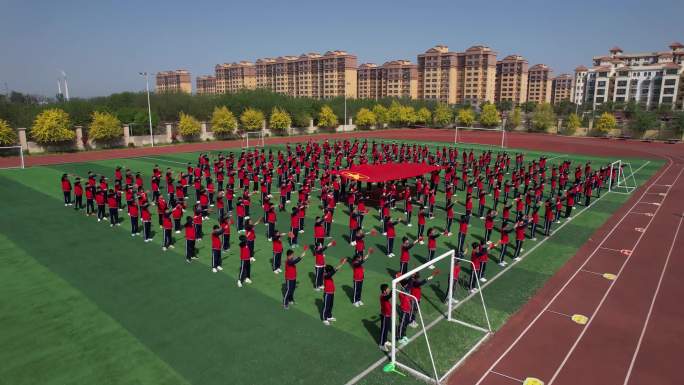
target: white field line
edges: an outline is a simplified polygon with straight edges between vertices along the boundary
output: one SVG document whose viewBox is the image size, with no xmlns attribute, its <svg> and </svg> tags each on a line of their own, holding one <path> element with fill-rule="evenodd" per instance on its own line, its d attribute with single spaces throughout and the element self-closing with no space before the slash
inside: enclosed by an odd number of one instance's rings
<svg viewBox="0 0 684 385">
<path fill-rule="evenodd" d="M 512 267 L 523 260 L 538 247 L 544 243 L 560 230 L 567 224 L 571 222 L 566 220 L 555 229 L 550 235 L 539 242 L 521 256 L 521 261 L 514 261 L 501 270 L 480 287 L 484 289 Z M 352 378 L 344 385 L 351 385 L 355 384 L 371 372 L 387 361 L 387 357 L 382 357 Z M 403 346 L 405 347 L 415 339 L 420 336 L 425 332 L 429 330 L 438 323 L 447 318 L 443 315 L 430 322 L 423 330 L 419 330 L 416 334 L 409 338 L 409 342 Z M 573 216 L 576 217 L 580 215 L 603 198 L 609 194 L 603 194 L 602 196 L 594 200 L 590 205 L 585 207 Z M 456 309 L 478 293 L 474 293 L 467 296 L 454 306 L 452 310 Z M 641 169 L 651 162 L 649 160 L 632 173 L 637 174 Z M 454 365 L 448 370 L 451 371 L 458 365 Z M 403 347 L 398 348 L 400 351 Z M 460 360 L 457 364 L 461 364 Z"/>
<path fill-rule="evenodd" d="M 635 254 L 631 253 L 624 261 L 617 274 L 617 278 L 611 282 L 609 286 L 597 307 L 589 318 L 588 322 L 579 335 L 561 363 L 549 381 L 548 385 L 552 384 L 558 376 L 577 346 L 590 326 L 594 318 L 601 308 L 621 274 L 631 258 Z M 657 214 L 662 206 L 658 206 L 655 216 L 651 217 L 643 232 L 639 236 L 632 249 L 635 250 L 645 235 Z M 684 168 L 682 168 L 677 175 L 672 185 L 676 184 L 684 170 Z M 672 188 L 668 187 L 668 192 Z"/>
<path fill-rule="evenodd" d="M 484 379 L 513 348 L 531 328 L 534 324 L 555 300 L 572 281 L 576 275 L 580 273 L 581 271 L 600 248 L 603 243 L 611 236 L 620 223 L 622 223 L 632 209 L 638 204 L 640 199 L 644 197 L 649 185 L 644 190 L 639 198 L 625 214 L 620 219 L 595 249 L 578 269 L 566 282 L 554 296 L 550 300 L 547 304 L 527 326 L 515 340 L 509 346 L 489 368 L 482 376 L 475 385 L 481 384 Z M 674 162 L 670 162 L 667 167 L 655 181 L 658 181 L 668 172 Z M 644 167 L 647 163 L 641 166 Z"/>
</svg>

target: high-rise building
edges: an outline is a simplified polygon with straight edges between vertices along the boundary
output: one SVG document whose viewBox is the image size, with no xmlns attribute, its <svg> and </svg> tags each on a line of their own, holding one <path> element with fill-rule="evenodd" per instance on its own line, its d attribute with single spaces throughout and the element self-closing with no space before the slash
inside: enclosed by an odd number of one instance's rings
<svg viewBox="0 0 684 385">
<path fill-rule="evenodd" d="M 496 79 L 496 53 L 491 48 L 481 45 L 472 46 L 464 52 L 449 52 L 448 47 L 443 45 L 439 45 L 429 49 L 424 54 L 419 54 L 417 59 L 418 73 L 418 99 L 433 99 L 450 104 L 459 104 L 464 103 L 477 104 L 487 101 L 491 102 L 495 101 Z"/>
<path fill-rule="evenodd" d="M 256 89 L 256 73 L 254 63 L 247 61 L 241 61 L 237 63 L 226 63 L 215 65 L 216 91 L 218 93 L 234 93 L 244 89 Z"/>
<path fill-rule="evenodd" d="M 551 104 L 559 104 L 562 100 L 573 101 L 573 79 L 572 75 L 566 74 L 562 74 L 557 76 L 552 79 L 552 83 Z"/>
<path fill-rule="evenodd" d="M 181 92 L 192 93 L 191 75 L 189 71 L 180 69 L 180 70 L 161 71 L 156 74 L 156 93 L 168 93 Z"/>
<path fill-rule="evenodd" d="M 528 73 L 528 61 L 523 57 L 519 55 L 509 55 L 502 60 L 497 62 L 496 69 L 496 84 L 495 101 L 511 101 L 514 105 L 523 103 L 527 101 Z"/>
<path fill-rule="evenodd" d="M 598 106 L 608 101 L 619 103 L 635 102 L 648 109 L 664 105 L 670 106 L 674 109 L 684 110 L 684 45 L 676 42 L 669 45 L 669 51 L 660 51 L 636 53 L 625 53 L 620 47 L 614 47 L 609 50 L 609 55 L 601 55 L 592 57 L 592 68 L 581 66 L 575 70 L 575 102 L 579 104 L 588 104 L 594 109 Z"/>
<path fill-rule="evenodd" d="M 398 60 L 387 62 L 379 67 L 375 64 L 369 63 L 363 64 L 359 67 L 357 77 L 357 90 L 359 98 L 377 99 L 387 97 L 408 98 L 413 99 L 417 99 L 417 69 L 416 65 L 406 60 Z"/>
<path fill-rule="evenodd" d="M 544 64 L 537 64 L 529 68 L 528 79 L 527 102 L 544 103 L 551 103 L 552 79 L 552 72 L 551 68 Z"/>
<path fill-rule="evenodd" d="M 198 76 L 196 79 L 196 94 L 216 94 L 216 76 Z"/>
</svg>

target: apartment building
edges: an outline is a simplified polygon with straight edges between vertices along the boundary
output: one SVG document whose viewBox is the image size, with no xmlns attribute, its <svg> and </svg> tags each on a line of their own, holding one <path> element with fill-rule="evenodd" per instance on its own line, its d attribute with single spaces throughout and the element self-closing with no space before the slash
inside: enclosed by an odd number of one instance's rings
<svg viewBox="0 0 684 385">
<path fill-rule="evenodd" d="M 490 48 L 482 45 L 472 46 L 464 52 L 450 52 L 446 45 L 438 45 L 429 49 L 425 53 L 418 55 L 417 61 L 418 79 L 418 99 L 432 99 L 451 104 L 460 104 L 464 103 L 477 104 L 487 101 L 491 102 L 495 101 L 496 83 L 496 52 Z"/>
<path fill-rule="evenodd" d="M 387 97 L 405 98 L 416 99 L 418 86 L 417 83 L 417 66 L 407 60 L 397 60 L 384 63 L 382 67 L 372 63 L 366 63 L 359 66 L 357 76 L 357 92 L 359 98 L 377 99 Z"/>
<path fill-rule="evenodd" d="M 589 68 L 582 66 L 575 69 L 575 87 L 574 91 L 576 96 L 575 102 L 579 104 L 589 104 L 593 109 L 608 101 L 623 103 L 633 101 L 648 109 L 656 108 L 662 105 L 667 105 L 677 110 L 684 110 L 684 45 L 676 42 L 669 45 L 669 51 L 660 51 L 636 53 L 625 53 L 620 47 L 614 47 L 609 50 L 609 55 L 600 55 L 592 58 L 593 66 Z M 581 88 L 577 85 L 578 79 L 582 81 Z"/>
<path fill-rule="evenodd" d="M 573 101 L 573 76 L 569 74 L 562 74 L 557 76 L 552 79 L 551 104 L 559 104 L 562 100 Z"/>
<path fill-rule="evenodd" d="M 256 72 L 254 63 L 247 61 L 241 61 L 236 63 L 226 63 L 215 65 L 216 91 L 218 93 L 234 93 L 244 89 L 256 89 Z"/>
<path fill-rule="evenodd" d="M 168 93 L 181 92 L 192 93 L 191 75 L 189 71 L 181 69 L 179 70 L 161 71 L 156 74 L 156 86 L 155 88 L 157 93 Z"/>
<path fill-rule="evenodd" d="M 537 64 L 529 68 L 527 96 L 527 101 L 538 103 L 551 103 L 552 81 L 552 72 L 551 68 L 544 64 Z"/>
<path fill-rule="evenodd" d="M 509 55 L 502 60 L 497 62 L 496 67 L 496 78 L 495 101 L 510 101 L 515 105 L 527 102 L 528 73 L 529 69 L 528 61 L 520 55 Z"/>
<path fill-rule="evenodd" d="M 198 76 L 196 79 L 196 94 L 216 94 L 216 76 Z"/>
</svg>

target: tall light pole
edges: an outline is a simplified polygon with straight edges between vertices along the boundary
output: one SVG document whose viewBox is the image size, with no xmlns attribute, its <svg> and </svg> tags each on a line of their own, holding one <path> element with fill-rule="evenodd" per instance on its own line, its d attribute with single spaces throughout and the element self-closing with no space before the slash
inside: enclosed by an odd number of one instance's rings
<svg viewBox="0 0 684 385">
<path fill-rule="evenodd" d="M 347 117 L 347 85 L 351 85 L 350 84 L 349 82 L 345 82 L 344 93 L 344 126 L 343 128 L 346 132 L 348 122 Z"/>
<path fill-rule="evenodd" d="M 151 106 L 150 101 L 149 78 L 148 72 L 139 72 L 139 76 L 144 76 L 146 81 L 146 88 L 147 98 L 148 108 L 149 126 L 149 130 L 150 136 L 151 146 L 154 147 L 153 126 L 152 128 Z"/>
</svg>

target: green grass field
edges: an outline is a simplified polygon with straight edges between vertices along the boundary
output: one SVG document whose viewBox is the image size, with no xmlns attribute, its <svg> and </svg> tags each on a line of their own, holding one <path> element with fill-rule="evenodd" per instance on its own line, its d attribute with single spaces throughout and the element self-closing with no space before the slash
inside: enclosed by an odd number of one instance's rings
<svg viewBox="0 0 684 385">
<path fill-rule="evenodd" d="M 270 268 L 271 248 L 261 225 L 257 226 L 256 262 L 251 269 L 254 283 L 239 290 L 235 284 L 239 264 L 236 244 L 224 258 L 224 272 L 210 273 L 210 243 L 207 236 L 199 245 L 200 259 L 189 265 L 184 262 L 182 237 L 177 248 L 162 253 L 159 228 L 153 242 L 145 244 L 140 237 L 131 238 L 128 220 L 124 213 L 122 226 L 115 228 L 63 206 L 58 178 L 64 173 L 84 175 L 89 171 L 112 176 L 117 164 L 143 173 L 146 184 L 154 164 L 179 170 L 198 153 L 179 153 L 149 158 L 133 158 L 0 171 L 0 208 L 5 217 L 0 223 L 0 283 L 0 384 L 311 384 L 343 384 L 385 355 L 377 349 L 379 284 L 390 282 L 390 273 L 398 268 L 398 257 L 389 259 L 383 255 L 384 236 L 368 237 L 367 244 L 379 250 L 367 261 L 363 300 L 367 305 L 358 309 L 351 305 L 351 268 L 345 267 L 336 276 L 337 291 L 334 314 L 338 321 L 326 328 L 319 320 L 320 293 L 312 290 L 312 256 L 300 263 L 296 304 L 287 312 L 281 306 L 283 275 L 274 275 Z M 629 196 L 607 194 L 507 271 L 489 282 L 484 292 L 493 329 L 497 329 L 530 298 Z M 446 372 L 483 334 L 449 322 L 438 322 L 428 333 L 440 373 Z M 427 323 L 443 316 L 445 308 L 438 300 L 446 289 L 446 270 L 424 290 L 423 308 Z M 350 255 L 351 248 L 342 237 L 347 234 L 347 215 L 339 206 L 332 233 L 338 244 L 326 253 L 330 262 Z M 423 337 L 412 342 L 401 352 L 402 361 L 429 373 L 430 366 Z M 378 368 L 360 381 L 364 384 L 415 384 L 417 379 L 384 373 Z M 640 185 L 658 170 L 663 163 L 629 158 Z M 483 324 L 481 303 L 471 299 L 456 310 L 459 317 Z M 302 244 L 312 242 L 313 217 L 321 213 L 318 197 L 314 192 Z M 427 246 L 418 245 L 412 250 L 414 267 L 426 260 Z M 482 222 L 474 216 L 468 242 L 483 236 Z M 457 242 L 455 237 L 438 239 L 438 254 L 444 253 Z M 397 226 L 397 236 L 416 237 L 415 214 L 413 227 Z M 572 155 L 573 162 L 591 160 L 595 167 L 613 160 Z M 444 213 L 440 208 L 427 226 L 445 227 Z M 363 227 L 379 226 L 377 210 L 371 209 Z M 502 268 L 490 262 L 486 275 L 493 278 Z M 560 163 L 567 156 L 546 152 L 552 163 Z M 286 213 L 277 218 L 280 230 L 290 224 Z M 253 200 L 252 217 L 262 216 L 257 199 Z M 217 217 L 214 213 L 212 221 L 204 225 L 206 234 Z M 529 251 L 536 242 L 528 240 L 524 248 Z M 540 153 L 526 151 L 528 160 Z M 464 193 L 456 192 L 459 202 Z"/>
</svg>

